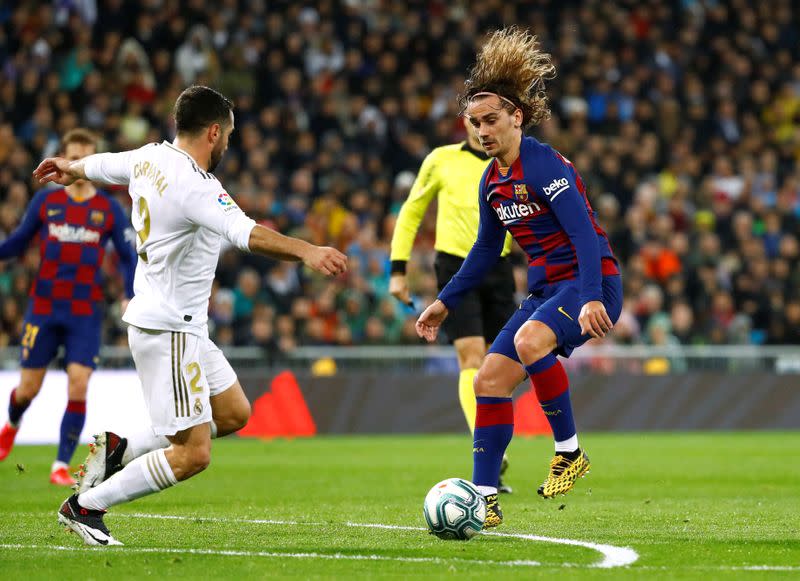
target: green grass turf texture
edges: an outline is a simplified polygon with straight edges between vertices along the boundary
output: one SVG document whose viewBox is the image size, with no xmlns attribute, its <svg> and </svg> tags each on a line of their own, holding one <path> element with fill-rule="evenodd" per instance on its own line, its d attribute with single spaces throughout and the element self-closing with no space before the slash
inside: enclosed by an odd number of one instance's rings
<svg viewBox="0 0 800 581">
<path fill-rule="evenodd" d="M 574 539 L 633 548 L 640 557 L 630 568 L 592 569 L 603 557 L 592 549 L 503 537 L 480 536 L 468 542 L 442 541 L 421 530 L 394 530 L 347 526 L 348 522 L 424 527 L 421 504 L 428 489 L 442 478 L 471 475 L 470 441 L 467 436 L 330 437 L 268 441 L 230 438 L 214 442 L 212 464 L 206 472 L 167 491 L 112 509 L 105 522 L 126 548 L 84 548 L 76 534 L 66 534 L 56 521 L 55 512 L 69 491 L 50 485 L 47 478 L 55 447 L 16 447 L 0 468 L 0 579 L 259 578 L 276 575 L 301 578 L 396 577 L 534 578 L 558 575 L 557 579 L 723 579 L 798 578 L 800 574 L 800 433 L 761 433 L 649 434 L 583 434 L 582 440 L 593 462 L 591 471 L 568 496 L 546 501 L 535 495 L 553 450 L 547 438 L 515 438 L 509 450 L 511 466 L 506 479 L 516 492 L 500 497 L 507 521 L 498 531 Z M 377 555 L 391 560 L 358 560 L 159 552 L 163 548 L 245 552 Z M 537 560 L 540 566 L 494 565 L 491 561 Z M 136 517 L 136 513 L 185 516 L 186 521 Z M 241 519 L 295 521 L 302 524 L 251 523 Z M 786 567 L 784 571 L 739 569 L 750 566 Z M 405 562 L 393 558 L 427 558 L 433 561 Z M 76 455 L 76 465 L 87 451 L 83 445 Z"/>
</svg>

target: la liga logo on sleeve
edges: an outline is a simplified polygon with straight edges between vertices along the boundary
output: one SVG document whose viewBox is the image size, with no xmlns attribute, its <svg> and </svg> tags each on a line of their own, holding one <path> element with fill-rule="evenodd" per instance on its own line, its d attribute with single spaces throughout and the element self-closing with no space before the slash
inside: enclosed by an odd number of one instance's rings
<svg viewBox="0 0 800 581">
<path fill-rule="evenodd" d="M 237 205 L 227 192 L 223 192 L 218 195 L 217 201 L 219 205 L 222 209 L 226 213 L 239 207 Z"/>
</svg>

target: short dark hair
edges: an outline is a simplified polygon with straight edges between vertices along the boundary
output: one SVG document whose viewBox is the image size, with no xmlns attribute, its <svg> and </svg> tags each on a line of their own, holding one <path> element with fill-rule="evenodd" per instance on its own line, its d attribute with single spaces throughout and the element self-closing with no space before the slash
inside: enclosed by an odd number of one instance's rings
<svg viewBox="0 0 800 581">
<path fill-rule="evenodd" d="M 230 113 L 233 109 L 233 103 L 217 91 L 208 87 L 196 85 L 189 87 L 182 92 L 175 103 L 174 112 L 177 133 L 194 134 L 215 123 L 222 125 L 230 123 Z"/>
<path fill-rule="evenodd" d="M 77 143 L 83 145 L 90 145 L 97 149 L 98 141 L 98 137 L 94 133 L 87 129 L 83 128 L 75 128 L 70 130 L 62 137 L 60 147 L 60 152 L 64 153 L 68 145 L 72 143 Z"/>
</svg>

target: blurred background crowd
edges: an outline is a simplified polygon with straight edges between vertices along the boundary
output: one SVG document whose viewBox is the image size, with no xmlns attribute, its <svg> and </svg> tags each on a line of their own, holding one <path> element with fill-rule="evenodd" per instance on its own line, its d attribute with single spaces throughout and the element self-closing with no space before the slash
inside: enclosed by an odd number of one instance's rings
<svg viewBox="0 0 800 581">
<path fill-rule="evenodd" d="M 393 2 L 389 0 L 320 0 L 316 2 L 251 0 L 63 0 L 3 3 L 0 14 L 0 238 L 14 230 L 35 190 L 29 174 L 42 157 L 55 153 L 60 135 L 78 125 L 97 131 L 106 150 L 115 151 L 174 137 L 169 114 L 177 95 L 190 83 L 214 86 L 235 101 L 237 130 L 216 174 L 248 215 L 279 231 L 345 250 L 351 259 L 350 273 L 331 282 L 316 278 L 295 264 L 275 263 L 227 249 L 221 256 L 210 307 L 212 337 L 221 345 L 257 345 L 277 356 L 301 345 L 417 344 L 414 312 L 388 295 L 389 247 L 394 221 L 425 155 L 434 147 L 464 139 L 455 99 L 485 32 L 511 23 L 530 28 L 553 55 L 559 76 L 547 85 L 553 117 L 531 133 L 568 156 L 584 177 L 593 205 L 623 267 L 626 304 L 612 341 L 633 344 L 800 344 L 800 170 L 800 13 L 789 0 L 578 1 L 538 0 L 527 2 L 444 0 Z M 18 343 L 28 288 L 39 259 L 34 246 L 23 259 L 0 263 L 0 346 Z M 408 275 L 420 308 L 436 295 L 433 267 L 434 211 L 422 225 Z M 107 343 L 126 344 L 119 319 L 120 280 L 109 257 Z M 524 259 L 514 254 L 519 291 L 524 297 Z M 120 202 L 130 207 L 125 190 L 116 190 Z"/>
</svg>

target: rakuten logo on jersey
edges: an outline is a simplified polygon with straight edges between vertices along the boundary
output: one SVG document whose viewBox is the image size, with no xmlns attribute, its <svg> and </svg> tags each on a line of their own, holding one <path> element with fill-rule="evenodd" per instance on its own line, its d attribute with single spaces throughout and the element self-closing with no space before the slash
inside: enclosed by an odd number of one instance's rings
<svg viewBox="0 0 800 581">
<path fill-rule="evenodd" d="M 494 209 L 498 217 L 503 223 L 505 225 L 515 222 L 520 219 L 531 216 L 541 211 L 541 207 L 536 202 L 532 202 L 527 204 L 515 204 L 503 205 L 501 204 L 494 207 Z"/>
<path fill-rule="evenodd" d="M 559 178 L 553 180 L 549 185 L 544 187 L 543 191 L 544 195 L 548 197 L 551 202 L 562 192 L 569 188 L 569 181 L 565 178 Z"/>
<path fill-rule="evenodd" d="M 67 224 L 51 224 L 48 225 L 49 235 L 61 242 L 90 243 L 98 243 L 100 239 L 100 233 L 94 230 L 88 229 L 82 226 L 77 227 Z"/>
</svg>

